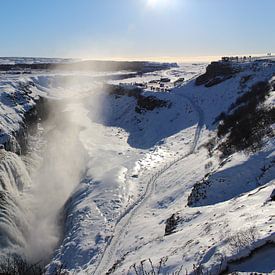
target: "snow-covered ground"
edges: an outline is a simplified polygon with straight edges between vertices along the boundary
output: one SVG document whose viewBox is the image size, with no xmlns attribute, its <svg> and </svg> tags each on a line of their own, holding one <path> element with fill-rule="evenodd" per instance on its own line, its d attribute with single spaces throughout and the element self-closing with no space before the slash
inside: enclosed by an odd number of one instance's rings
<svg viewBox="0 0 275 275">
<path fill-rule="evenodd" d="M 270 169 L 259 183 L 255 184 L 255 178 L 261 174 L 261 167 L 274 158 L 274 146 L 272 141 L 260 152 L 254 155 L 247 155 L 237 152 L 228 163 L 220 167 L 218 157 L 209 158 L 206 150 L 201 145 L 211 138 L 215 129 L 213 122 L 222 111 L 226 111 L 239 95 L 241 78 L 249 73 L 253 75 L 248 87 L 261 80 L 271 79 L 274 69 L 274 64 L 260 63 L 256 73 L 250 63 L 241 64 L 243 71 L 232 78 L 214 87 L 195 86 L 192 80 L 184 83 L 182 87 L 176 89 L 169 93 L 162 93 L 145 91 L 146 96 L 153 94 L 161 99 L 169 100 L 173 104 L 170 109 L 162 108 L 140 114 L 134 113 L 135 99 L 127 97 L 110 98 L 102 104 L 104 111 L 104 124 L 114 129 L 118 127 L 128 153 L 119 154 L 126 162 L 123 176 L 117 186 L 114 171 L 109 174 L 107 166 L 103 174 L 112 175 L 112 184 L 105 186 L 105 179 L 100 178 L 95 182 L 93 173 L 89 174 L 80 185 L 69 207 L 69 224 L 73 224 L 73 229 L 69 226 L 67 236 L 58 250 L 50 267 L 62 263 L 72 272 L 79 274 L 103 274 L 109 270 L 116 274 L 141 272 L 142 263 L 147 272 L 152 271 L 152 264 L 156 271 L 162 261 L 161 274 L 176 272 L 182 267 L 183 273 L 192 271 L 200 266 L 206 270 L 216 273 L 225 268 L 227 262 L 249 254 L 252 248 L 274 239 L 273 221 L 274 205 L 268 199 L 274 187 L 274 170 Z M 209 194 L 208 202 L 199 207 L 187 207 L 187 200 L 193 186 L 212 170 L 222 183 L 217 187 L 217 191 L 213 188 L 214 202 Z M 256 227 L 249 247 L 235 247 L 230 241 L 231 237 L 249 229 Z M 174 234 L 165 237 L 165 220 L 175 213 L 180 221 Z M 151 81 L 151 77 L 145 75 L 145 79 L 127 79 L 124 83 Z M 103 139 L 105 147 L 110 140 Z M 273 92 L 267 101 L 272 102 Z M 116 148 L 116 143 L 112 142 L 112 148 Z M 106 107 L 111 105 L 111 111 Z M 134 152 L 134 159 L 130 153 Z"/>
<path fill-rule="evenodd" d="M 117 85 L 120 84 L 146 83 L 148 83 L 151 81 L 158 81 L 162 78 L 169 78 L 171 82 L 164 84 L 167 85 L 170 89 L 174 87 L 173 83 L 179 79 L 182 78 L 186 81 L 193 79 L 204 71 L 206 66 L 206 63 L 197 63 L 191 64 L 187 63 L 183 63 L 178 65 L 178 68 L 172 68 L 168 70 L 164 70 L 160 71 L 146 73 L 141 76 L 136 76 L 131 78 L 127 78 L 122 80 L 117 80 L 109 81 L 109 83 Z"/>
<path fill-rule="evenodd" d="M 147 82 L 165 77 L 175 80 L 184 76 L 186 82 L 169 92 L 144 91 L 143 96 L 153 96 L 170 104 L 164 107 L 136 112 L 137 102 L 136 97 L 108 94 L 101 82 L 87 74 L 45 74 L 24 76 L 25 81 L 30 81 L 35 84 L 31 92 L 60 102 L 62 112 L 69 114 L 70 127 L 74 124 L 82 148 L 85 152 L 85 156 L 72 149 L 65 162 L 70 158 L 75 159 L 75 166 L 80 161 L 78 156 L 85 158 L 85 164 L 81 172 L 80 182 L 72 184 L 68 200 L 65 206 L 64 234 L 61 242 L 55 251 L 46 271 L 50 274 L 60 266 L 73 274 L 104 274 L 109 271 L 115 274 L 132 274 L 155 271 L 155 274 L 171 274 L 179 271 L 183 274 L 194 272 L 198 268 L 204 273 L 218 274 L 229 262 L 249 255 L 254 248 L 262 246 L 268 241 L 274 241 L 274 202 L 268 200 L 275 186 L 274 149 L 274 139 L 269 139 L 261 151 L 253 154 L 235 153 L 221 165 L 218 153 L 210 157 L 207 150 L 203 145 L 215 135 L 216 127 L 213 123 L 220 112 L 226 112 L 242 92 L 261 80 L 271 80 L 275 71 L 275 63 L 263 62 L 237 64 L 242 69 L 239 73 L 217 85 L 208 88 L 202 85 L 196 87 L 194 78 L 205 71 L 205 65 L 183 64 L 178 68 L 146 74 L 140 77 L 108 82 L 114 84 L 122 83 Z M 211 184 L 206 187 L 205 196 L 192 206 L 188 206 L 188 198 L 195 184 L 201 181 L 209 172 Z M 275 267 L 271 265 L 270 269 L 261 270 L 261 255 L 257 257 L 253 254 L 257 258 L 253 262 L 254 271 L 246 267 L 251 264 L 245 262 L 237 266 L 237 271 L 245 271 L 271 272 Z M 165 235 L 166 220 L 174 214 L 177 220 L 177 225 L 171 235 Z M 6 76 L 1 81 L 1 91 L 5 90 L 17 80 Z M 275 93 L 274 90 L 266 101 L 265 105 L 274 106 Z M 237 236 L 248 236 L 241 245 L 235 241 Z M 240 86 L 242 77 L 252 75 L 244 86 Z M 260 253 L 273 253 L 275 248 L 272 246 Z M 231 262 L 229 271 L 236 270 L 236 265 Z M 68 169 L 74 169 L 73 160 Z M 56 189 L 60 181 L 55 181 Z"/>
<path fill-rule="evenodd" d="M 77 59 L 73 59 L 55 58 L 44 58 L 26 57 L 0 57 L 0 64 L 30 64 L 49 63 L 53 63 L 51 64 L 59 63 L 63 62 L 64 63 L 68 62 L 77 61 Z"/>
</svg>

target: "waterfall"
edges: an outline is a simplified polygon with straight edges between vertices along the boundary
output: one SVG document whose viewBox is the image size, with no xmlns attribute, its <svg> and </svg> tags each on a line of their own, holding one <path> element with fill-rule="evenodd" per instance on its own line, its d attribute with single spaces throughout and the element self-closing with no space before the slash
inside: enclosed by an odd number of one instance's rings
<svg viewBox="0 0 275 275">
<path fill-rule="evenodd" d="M 0 151 L 0 256 L 5 255 L 8 253 L 20 253 L 26 245 L 26 232 L 28 232 L 28 224 L 26 211 L 22 205 L 20 200 L 21 192 L 32 183 L 24 163 L 19 156 L 14 153 L 6 151 L 2 149 Z"/>
<path fill-rule="evenodd" d="M 19 156 L 14 153 L 5 151 L 6 150 L 1 150 L 0 155 L 0 190 L 3 190 L 15 195 L 18 195 L 20 191 L 22 193 L 23 189 L 31 184 L 31 180 L 24 163 L 23 162 Z"/>
</svg>

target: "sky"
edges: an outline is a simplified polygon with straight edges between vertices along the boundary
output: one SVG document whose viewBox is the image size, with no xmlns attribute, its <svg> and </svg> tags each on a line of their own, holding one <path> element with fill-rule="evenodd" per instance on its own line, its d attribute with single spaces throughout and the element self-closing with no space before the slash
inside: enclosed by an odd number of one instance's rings
<svg viewBox="0 0 275 275">
<path fill-rule="evenodd" d="M 0 56 L 70 57 L 89 59 L 127 59 L 132 60 L 141 59 L 145 60 L 166 59 L 195 59 L 199 57 L 207 58 L 223 55 L 264 54 L 268 52 L 275 52 L 275 0 L 44 0 L 1 0 L 0 5 Z"/>
</svg>

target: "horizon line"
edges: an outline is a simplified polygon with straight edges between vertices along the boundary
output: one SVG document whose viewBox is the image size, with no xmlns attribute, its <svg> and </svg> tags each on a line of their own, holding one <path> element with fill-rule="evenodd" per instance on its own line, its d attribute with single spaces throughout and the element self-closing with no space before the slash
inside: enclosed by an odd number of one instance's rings
<svg viewBox="0 0 275 275">
<path fill-rule="evenodd" d="M 135 57 L 83 57 L 69 57 L 51 56 L 53 57 L 47 56 L 0 56 L 0 60 L 2 58 L 35 58 L 40 59 L 38 58 L 45 59 L 73 59 L 83 61 L 119 61 L 124 62 L 122 61 L 129 62 L 139 61 L 152 62 L 176 62 L 180 63 L 197 62 L 208 62 L 220 60 L 222 56 L 236 56 L 240 57 L 245 56 L 260 57 L 267 56 L 269 55 L 260 53 L 262 54 L 257 53 L 259 54 L 233 54 L 213 55 L 209 55 L 187 56 L 161 56 L 151 57 L 147 56 Z"/>
</svg>

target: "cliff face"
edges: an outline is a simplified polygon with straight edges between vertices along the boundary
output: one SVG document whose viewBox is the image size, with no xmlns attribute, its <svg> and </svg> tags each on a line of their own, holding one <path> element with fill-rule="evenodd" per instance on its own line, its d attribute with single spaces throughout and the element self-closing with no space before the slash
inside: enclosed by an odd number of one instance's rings
<svg viewBox="0 0 275 275">
<path fill-rule="evenodd" d="M 238 72 L 239 72 L 239 69 L 232 65 L 232 63 L 226 62 L 212 62 L 211 64 L 207 66 L 206 71 L 206 73 L 200 76 L 196 79 L 196 85 L 205 85 L 205 87 L 211 87 L 231 78 Z"/>
<path fill-rule="evenodd" d="M 28 141 L 28 134 L 35 126 L 39 119 L 45 119 L 47 115 L 47 100 L 40 96 L 39 97 L 35 91 L 35 85 L 30 81 L 23 82 L 16 80 L 11 82 L 7 81 L 0 83 L 1 108 L 0 129 L 0 142 L 6 150 L 18 154 L 22 154 L 26 153 Z"/>
</svg>

